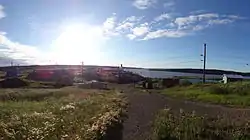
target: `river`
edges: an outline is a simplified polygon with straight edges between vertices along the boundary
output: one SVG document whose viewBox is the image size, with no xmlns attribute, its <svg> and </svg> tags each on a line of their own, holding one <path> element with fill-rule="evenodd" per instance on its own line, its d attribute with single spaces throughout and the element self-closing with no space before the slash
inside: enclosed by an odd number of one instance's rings
<svg viewBox="0 0 250 140">
<path fill-rule="evenodd" d="M 153 78 L 165 78 L 182 77 L 195 77 L 193 78 L 186 79 L 193 83 L 197 83 L 202 81 L 201 80 L 203 76 L 203 74 L 197 73 L 189 73 L 177 72 L 161 71 L 156 71 L 144 69 L 123 69 L 126 71 L 132 72 L 136 74 L 138 74 L 144 77 Z M 210 79 L 205 81 L 210 82 L 218 82 L 218 80 L 211 80 L 214 79 L 221 79 L 222 81 L 222 75 L 220 75 L 206 74 L 206 79 Z"/>
<path fill-rule="evenodd" d="M 125 69 L 125 71 L 129 71 L 134 73 L 137 74 L 138 74 L 144 77 L 155 78 L 172 78 L 176 76 L 177 77 L 193 77 L 202 78 L 203 74 L 195 73 L 189 73 L 177 72 L 161 71 L 156 71 L 144 69 Z M 216 75 L 210 74 L 206 74 L 206 78 L 211 79 L 222 79 L 222 75 Z"/>
</svg>

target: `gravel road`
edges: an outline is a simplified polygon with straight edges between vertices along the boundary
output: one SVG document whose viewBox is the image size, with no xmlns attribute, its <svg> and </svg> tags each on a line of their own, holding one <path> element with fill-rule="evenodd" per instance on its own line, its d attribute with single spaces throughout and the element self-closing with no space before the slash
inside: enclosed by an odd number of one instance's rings
<svg viewBox="0 0 250 140">
<path fill-rule="evenodd" d="M 167 108 L 171 108 L 175 112 L 179 112 L 181 108 L 186 112 L 191 112 L 195 111 L 197 115 L 201 115 L 218 116 L 230 118 L 236 120 L 242 121 L 246 120 L 250 120 L 250 109 L 238 109 L 225 107 L 218 105 L 213 105 L 202 103 L 198 103 L 182 100 L 174 99 L 158 93 L 155 91 L 150 91 L 153 93 L 146 92 L 142 90 L 133 88 L 133 86 L 125 86 L 119 87 L 127 97 L 129 102 L 128 113 L 128 119 L 124 122 L 123 127 L 123 133 L 122 140 L 150 140 L 150 134 L 152 126 L 152 122 L 154 119 L 156 114 L 160 109 Z"/>
</svg>

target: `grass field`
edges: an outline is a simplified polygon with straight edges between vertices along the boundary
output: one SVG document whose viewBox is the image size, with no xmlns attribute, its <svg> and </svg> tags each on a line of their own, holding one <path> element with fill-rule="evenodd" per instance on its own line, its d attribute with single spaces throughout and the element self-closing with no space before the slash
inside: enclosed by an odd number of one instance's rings
<svg viewBox="0 0 250 140">
<path fill-rule="evenodd" d="M 120 124 L 125 116 L 125 110 L 126 104 L 122 96 L 111 90 L 102 91 L 100 90 L 89 90 L 72 87 L 68 87 L 60 89 L 0 89 L 0 139 L 49 139 L 53 140 L 62 139 L 86 139 L 97 140 L 105 137 L 107 130 L 117 124 Z"/>
<path fill-rule="evenodd" d="M 188 114 L 182 111 L 177 115 L 173 115 L 170 110 L 165 109 L 165 110 L 160 111 L 154 122 L 153 132 L 152 139 L 155 140 L 250 140 L 250 122 L 241 123 L 237 123 L 233 121 L 227 120 L 227 118 L 216 118 L 197 116 L 194 114 Z"/>
<path fill-rule="evenodd" d="M 180 86 L 164 90 L 163 93 L 174 97 L 188 99 L 196 101 L 201 101 L 213 103 L 220 104 L 244 107 L 250 106 L 250 82 L 233 82 L 235 83 L 223 84 L 204 84 L 206 85 L 200 84 L 196 84 L 188 86 Z"/>
</svg>

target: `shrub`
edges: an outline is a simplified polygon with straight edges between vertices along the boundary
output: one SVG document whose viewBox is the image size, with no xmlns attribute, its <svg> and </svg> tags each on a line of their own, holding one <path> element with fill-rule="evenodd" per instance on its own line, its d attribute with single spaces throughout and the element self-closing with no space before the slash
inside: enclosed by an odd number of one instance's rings
<svg viewBox="0 0 250 140">
<path fill-rule="evenodd" d="M 208 91 L 209 89 L 209 93 L 214 94 L 229 94 L 229 92 L 227 88 L 226 87 L 222 87 L 215 85 L 210 87 L 209 87 Z"/>
<path fill-rule="evenodd" d="M 188 86 L 193 85 L 191 84 L 193 83 L 188 80 L 182 80 L 181 82 L 180 80 L 180 85 L 183 86 Z"/>
<path fill-rule="evenodd" d="M 249 84 L 241 84 L 241 85 L 230 87 L 230 91 L 232 91 L 232 93 L 240 95 L 248 95 L 250 90 L 250 88 Z"/>
<path fill-rule="evenodd" d="M 17 78 L 7 78 L 7 79 L 0 81 L 0 87 L 3 88 L 18 88 L 28 86 L 28 83 L 25 81 L 21 79 Z"/>
</svg>

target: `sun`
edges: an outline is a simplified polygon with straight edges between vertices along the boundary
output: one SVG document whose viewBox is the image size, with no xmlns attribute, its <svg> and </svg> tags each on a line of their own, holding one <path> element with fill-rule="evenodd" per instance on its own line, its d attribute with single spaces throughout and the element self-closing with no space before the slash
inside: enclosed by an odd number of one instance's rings
<svg viewBox="0 0 250 140">
<path fill-rule="evenodd" d="M 91 63 L 91 61 L 96 61 L 97 57 L 99 56 L 99 52 L 98 48 L 100 44 L 102 35 L 102 30 L 101 32 L 100 28 L 81 24 L 73 24 L 75 25 L 70 25 L 65 27 L 62 32 L 57 39 L 53 42 L 52 47 L 53 45 L 53 51 L 52 49 L 54 60 L 55 58 L 58 63 L 70 64 L 78 64 L 82 61 Z"/>
</svg>

